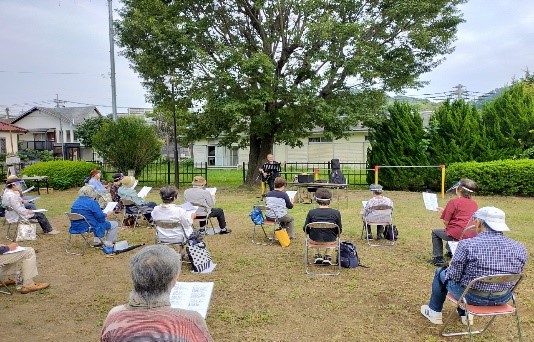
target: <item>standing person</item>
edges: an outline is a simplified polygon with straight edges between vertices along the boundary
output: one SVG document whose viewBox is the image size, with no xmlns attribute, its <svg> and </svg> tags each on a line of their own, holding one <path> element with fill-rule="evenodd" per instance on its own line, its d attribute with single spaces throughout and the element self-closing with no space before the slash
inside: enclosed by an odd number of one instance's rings
<svg viewBox="0 0 534 342">
<path fill-rule="evenodd" d="M 152 245 L 142 249 L 131 258 L 130 267 L 133 289 L 127 304 L 114 307 L 108 314 L 103 324 L 100 337 L 100 342 L 153 341 L 175 341 L 208 342 L 213 341 L 205 321 L 198 312 L 184 309 L 172 308 L 170 301 L 170 293 L 176 283 L 181 270 L 181 257 L 175 250 L 163 245 Z"/>
<path fill-rule="evenodd" d="M 473 181 L 467 178 L 463 178 L 446 192 L 454 191 L 457 197 L 450 200 L 447 204 L 445 208 L 438 208 L 438 212 L 442 215 L 440 217 L 443 221 L 445 228 L 441 228 L 433 229 L 431 234 L 432 238 L 433 258 L 428 261 L 435 266 L 441 266 L 446 265 L 443 255 L 443 241 L 458 241 L 462 236 L 463 231 L 467 226 L 473 214 L 478 208 L 478 204 L 471 197 L 477 189 L 477 184 Z M 466 236 L 471 237 L 472 235 Z"/>
<path fill-rule="evenodd" d="M 20 293 L 24 294 L 45 289 L 49 287 L 49 283 L 37 283 L 32 279 L 38 275 L 36 263 L 36 255 L 34 249 L 30 247 L 22 247 L 20 251 L 5 254 L 8 252 L 15 251 L 19 247 L 17 243 L 11 243 L 10 245 L 4 245 L 0 244 L 0 265 L 5 265 L 1 270 L 0 276 L 5 277 L 5 276 L 14 275 L 19 271 L 21 272 L 22 280 L 22 288 L 20 289 Z M 17 282 L 12 278 L 8 278 L 3 280 L 6 285 L 13 285 Z"/>
<path fill-rule="evenodd" d="M 162 241 L 170 243 L 179 243 L 184 241 L 193 233 L 193 229 L 192 225 L 195 214 L 187 215 L 186 210 L 174 203 L 178 197 L 178 192 L 175 186 L 166 186 L 160 189 L 160 195 L 163 203 L 155 207 L 152 213 L 152 217 L 155 223 Z M 179 221 L 183 229 L 170 230 L 168 229 L 160 229 L 157 225 L 157 221 L 164 220 Z M 185 231 L 186 236 L 183 236 Z"/>
<path fill-rule="evenodd" d="M 29 219 L 33 219 L 37 220 L 42 229 L 45 234 L 54 235 L 59 233 L 59 231 L 53 228 L 44 214 L 40 212 L 35 212 L 24 207 L 20 193 L 21 188 L 20 179 L 16 178 L 12 178 L 6 182 L 6 189 L 2 197 L 2 205 L 7 208 L 8 206 L 12 210 L 6 210 L 5 217 L 8 222 L 17 222 L 20 216 Z"/>
<path fill-rule="evenodd" d="M 387 197 L 382 195 L 383 187 L 379 184 L 370 184 L 369 190 L 373 193 L 373 197 L 368 200 L 363 210 L 361 211 L 362 217 L 371 222 L 378 222 L 383 221 L 387 219 L 391 216 L 393 208 L 393 203 L 391 199 Z M 377 225 L 377 229 L 376 238 L 378 240 L 383 239 L 384 225 Z M 368 223 L 366 226 L 367 234 L 367 238 L 371 241 L 373 238 L 371 230 L 371 227 Z M 389 210 L 372 210 L 372 208 L 377 206 L 389 206 L 392 208 Z"/>
<path fill-rule="evenodd" d="M 105 237 L 106 242 L 113 243 L 117 240 L 118 226 L 118 222 L 114 221 L 109 221 L 109 217 L 113 215 L 113 211 L 109 211 L 106 215 L 101 209 L 96 199 L 99 196 L 91 185 L 85 185 L 79 190 L 77 199 L 73 203 L 71 209 L 71 213 L 76 213 L 84 216 L 93 229 L 95 246 L 101 245 L 101 239 Z M 89 228 L 84 220 L 79 220 L 75 221 L 72 221 L 69 230 L 73 233 L 77 233 L 86 232 Z"/>
<path fill-rule="evenodd" d="M 274 221 L 277 217 L 282 227 L 286 228 L 291 240 L 295 239 L 294 226 L 294 218 L 288 214 L 288 209 L 293 209 L 293 203 L 285 191 L 285 187 L 287 183 L 285 179 L 278 176 L 274 181 L 274 190 L 268 192 L 265 198 L 266 206 L 270 208 L 266 213 L 266 218 L 269 220 Z"/>
<path fill-rule="evenodd" d="M 267 154 L 267 162 L 265 162 L 259 170 L 262 177 L 262 181 L 268 183 L 270 192 L 275 189 L 274 182 L 276 178 L 280 176 L 281 170 L 280 163 L 275 161 L 273 154 Z"/>
<path fill-rule="evenodd" d="M 319 188 L 316 192 L 315 199 L 320 208 L 312 209 L 308 212 L 303 229 L 309 235 L 310 239 L 316 242 L 331 242 L 336 241 L 337 237 L 336 232 L 332 229 L 311 229 L 307 231 L 306 227 L 309 223 L 318 222 L 327 222 L 336 224 L 339 228 L 339 233 L 341 233 L 342 229 L 341 215 L 339 211 L 329 207 L 331 201 L 332 195 L 331 191 L 325 188 Z M 318 253 L 314 256 L 315 260 L 314 263 L 319 264 L 332 265 L 331 258 L 332 253 L 336 248 L 326 248 L 324 255 Z"/>
<path fill-rule="evenodd" d="M 210 192 L 205 189 L 206 181 L 203 176 L 194 176 L 192 183 L 192 187 L 184 191 L 184 195 L 185 201 L 195 204 L 199 204 L 200 205 L 196 213 L 196 218 L 211 217 L 216 217 L 220 228 L 220 234 L 227 234 L 231 232 L 231 229 L 227 228 L 224 211 L 220 208 L 213 208 L 216 202 L 215 195 L 212 196 Z M 201 221 L 201 232 L 205 231 L 205 227 L 206 221 Z"/>
<path fill-rule="evenodd" d="M 502 232 L 510 230 L 505 221 L 505 213 L 500 209 L 493 207 L 483 207 L 476 211 L 473 215 L 477 236 L 472 238 L 460 241 L 449 266 L 437 268 L 433 279 L 429 304 L 421 306 L 421 312 L 432 324 L 442 324 L 442 311 L 447 292 L 451 292 L 456 298 L 460 297 L 469 283 L 476 278 L 486 276 L 500 274 L 517 274 L 522 273 L 528 257 L 527 251 L 523 245 L 505 236 Z M 504 304 L 511 300 L 510 284 L 478 283 L 465 297 L 468 304 L 482 306 L 490 306 Z M 467 325 L 467 318 L 464 310 L 457 310 L 463 324 Z M 470 316 L 469 326 L 473 324 Z"/>
</svg>

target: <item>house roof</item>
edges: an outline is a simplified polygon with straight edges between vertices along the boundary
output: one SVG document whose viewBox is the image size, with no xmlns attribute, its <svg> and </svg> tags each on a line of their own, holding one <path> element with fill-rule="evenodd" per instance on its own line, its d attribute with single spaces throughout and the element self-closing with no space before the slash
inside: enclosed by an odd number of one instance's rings
<svg viewBox="0 0 534 342">
<path fill-rule="evenodd" d="M 36 111 L 40 111 L 54 117 L 57 117 L 69 122 L 71 122 L 75 125 L 80 123 L 89 116 L 90 113 L 95 112 L 100 116 L 102 115 L 95 106 L 86 106 L 82 107 L 72 107 L 54 108 L 38 107 L 34 107 L 14 119 L 11 123 L 15 123 L 25 117 L 30 115 Z"/>
<path fill-rule="evenodd" d="M 28 131 L 25 129 L 20 127 L 9 123 L 3 122 L 0 121 L 0 131 L 5 132 L 9 132 L 9 131 L 17 133 L 25 133 Z"/>
</svg>

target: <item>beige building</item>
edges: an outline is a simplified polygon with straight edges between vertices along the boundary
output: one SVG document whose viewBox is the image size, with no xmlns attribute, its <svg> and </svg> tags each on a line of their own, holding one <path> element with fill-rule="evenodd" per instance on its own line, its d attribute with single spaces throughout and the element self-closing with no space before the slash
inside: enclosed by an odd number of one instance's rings
<svg viewBox="0 0 534 342">
<path fill-rule="evenodd" d="M 26 129 L 4 122 L 0 122 L 0 153 L 2 154 L 13 155 L 18 153 L 18 143 L 19 135 L 27 133 Z"/>
</svg>

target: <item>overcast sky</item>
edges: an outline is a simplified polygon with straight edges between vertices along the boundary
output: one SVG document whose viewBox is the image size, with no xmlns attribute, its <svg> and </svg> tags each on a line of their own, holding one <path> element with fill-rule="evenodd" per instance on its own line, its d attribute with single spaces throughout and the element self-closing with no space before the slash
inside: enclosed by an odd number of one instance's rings
<svg viewBox="0 0 534 342">
<path fill-rule="evenodd" d="M 0 114 L 4 113 L 6 107 L 11 108 L 11 114 L 18 114 L 35 106 L 54 107 L 56 96 L 68 106 L 91 104 L 97 105 L 103 114 L 111 113 L 111 95 L 107 0 L 0 0 Z M 429 85 L 421 89 L 405 91 L 407 95 L 438 94 L 449 92 L 458 84 L 462 84 L 470 92 L 484 93 L 507 84 L 514 78 L 521 78 L 528 67 L 534 72 L 534 0 L 471 0 L 461 6 L 466 22 L 459 26 L 458 39 L 455 43 L 456 49 L 443 63 L 430 73 L 423 75 L 421 79 L 430 81 Z M 145 92 L 138 77 L 129 67 L 128 61 L 118 55 L 119 50 L 116 46 L 116 75 L 118 112 L 125 112 L 127 107 L 151 107 L 144 99 Z M 114 0 L 114 8 L 119 7 L 119 0 Z"/>
</svg>

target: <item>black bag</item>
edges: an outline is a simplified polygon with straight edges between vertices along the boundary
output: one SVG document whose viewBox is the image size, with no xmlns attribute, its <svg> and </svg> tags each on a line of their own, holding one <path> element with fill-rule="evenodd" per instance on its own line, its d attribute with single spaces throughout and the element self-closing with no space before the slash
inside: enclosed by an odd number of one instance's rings
<svg viewBox="0 0 534 342">
<path fill-rule="evenodd" d="M 330 176 L 330 183 L 339 184 L 346 184 L 346 179 L 341 170 L 333 170 Z"/>
<path fill-rule="evenodd" d="M 396 226 L 397 225 L 387 225 L 384 230 L 383 235 L 385 239 L 392 241 L 396 241 L 398 238 L 398 230 Z"/>
<path fill-rule="evenodd" d="M 359 258 L 357 253 L 356 246 L 349 241 L 345 241 L 340 243 L 340 263 L 341 267 L 348 268 L 355 268 L 359 266 Z"/>
</svg>

